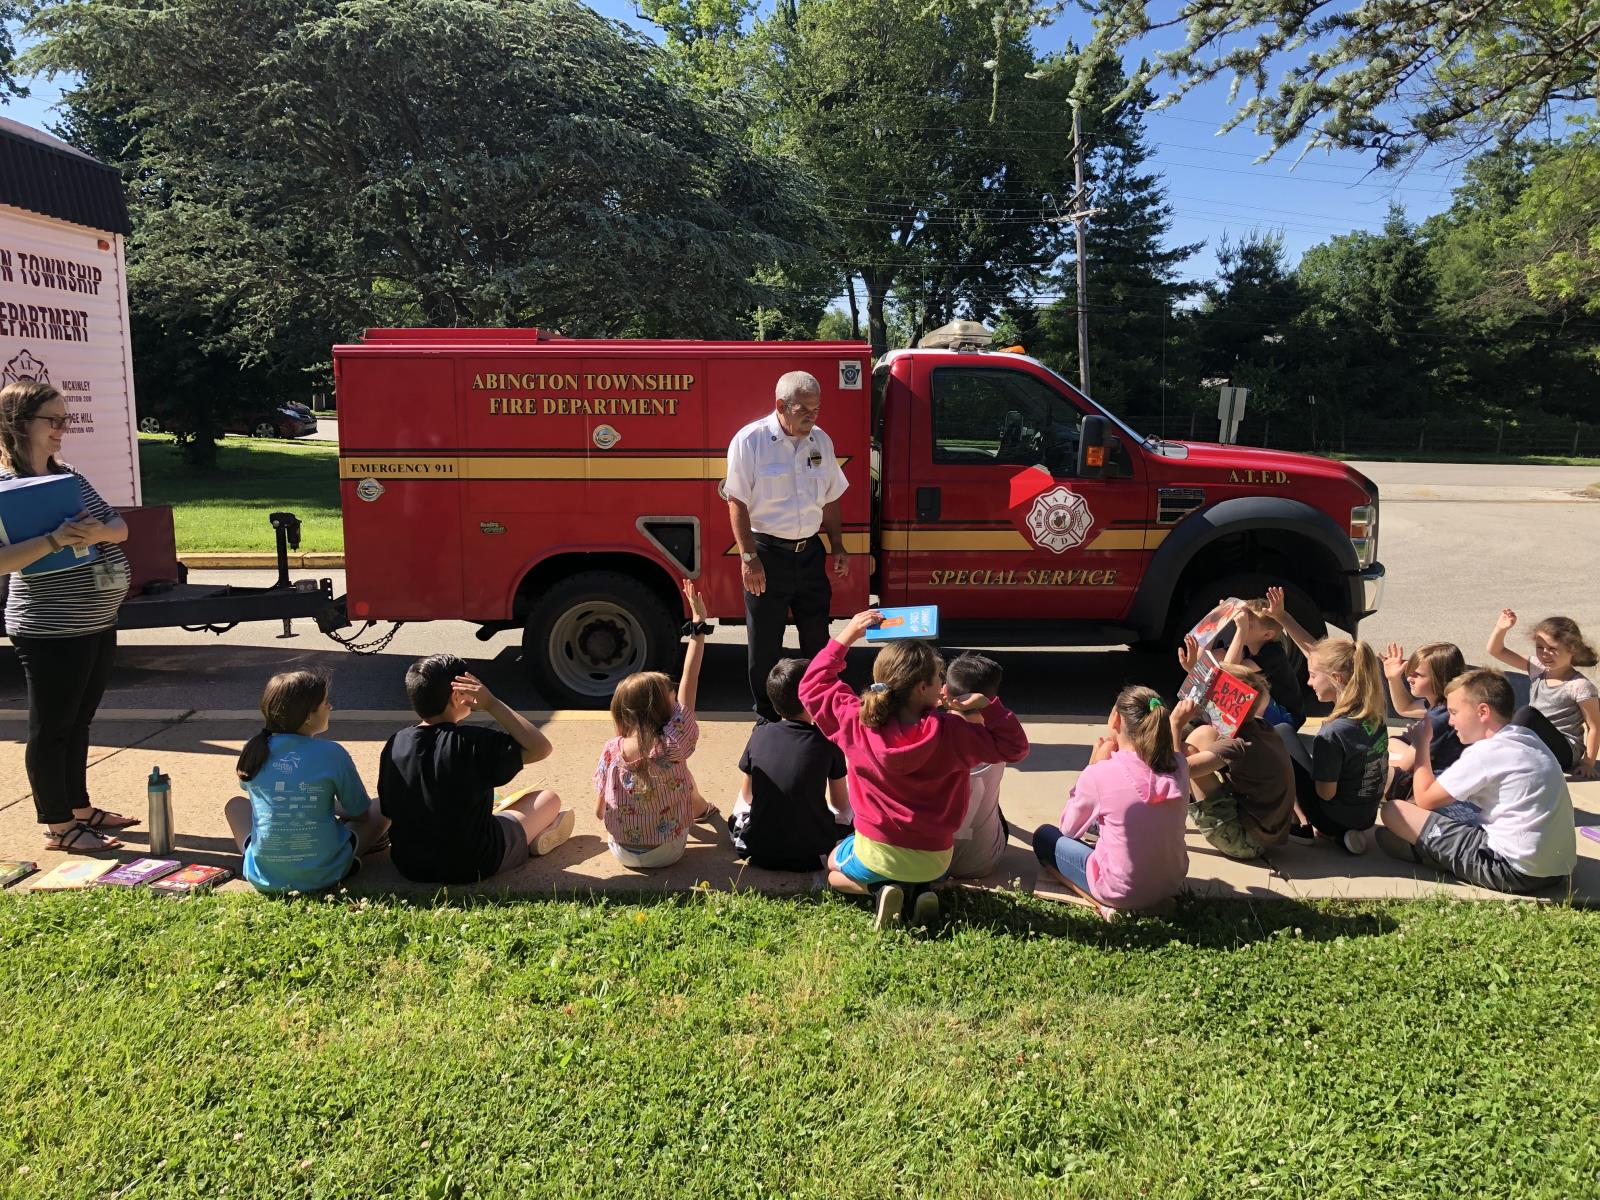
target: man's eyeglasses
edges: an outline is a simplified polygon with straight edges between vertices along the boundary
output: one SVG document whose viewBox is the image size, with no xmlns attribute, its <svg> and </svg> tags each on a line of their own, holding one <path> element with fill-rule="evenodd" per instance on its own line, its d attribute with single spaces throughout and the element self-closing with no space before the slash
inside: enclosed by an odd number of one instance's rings
<svg viewBox="0 0 1600 1200">
<path fill-rule="evenodd" d="M 70 418 L 67 416 L 34 415 L 31 419 L 36 420 L 48 421 L 54 430 L 64 430 L 70 423 Z"/>
<path fill-rule="evenodd" d="M 820 404 L 816 405 L 790 404 L 786 406 L 788 412 L 798 416 L 802 415 L 810 417 L 814 419 L 820 415 Z"/>
</svg>

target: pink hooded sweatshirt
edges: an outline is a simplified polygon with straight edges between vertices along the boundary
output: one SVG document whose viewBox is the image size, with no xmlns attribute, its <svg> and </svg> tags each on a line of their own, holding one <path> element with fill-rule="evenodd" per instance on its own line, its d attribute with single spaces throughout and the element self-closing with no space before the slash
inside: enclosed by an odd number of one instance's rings
<svg viewBox="0 0 1600 1200">
<path fill-rule="evenodd" d="M 1081 773 L 1061 815 L 1060 828 L 1065 835 L 1079 840 L 1088 827 L 1098 823 L 1099 837 L 1085 867 L 1091 894 L 1102 903 L 1118 909 L 1145 909 L 1178 894 L 1184 883 L 1188 864 L 1185 836 L 1189 780 L 1187 764 L 1181 752 L 1176 757 L 1176 768 L 1171 774 L 1158 774 L 1132 750 L 1119 750 L 1103 761 L 1089 766 Z"/>
<path fill-rule="evenodd" d="M 1028 739 L 1015 715 L 996 699 L 980 712 L 985 724 L 974 724 L 953 713 L 931 711 L 911 726 L 892 720 L 879 729 L 871 729 L 859 720 L 860 699 L 840 678 L 848 648 L 832 639 L 809 666 L 799 685 L 799 697 L 821 731 L 844 751 L 856 831 L 871 840 L 897 848 L 934 851 L 949 850 L 966 813 L 970 768 L 981 763 L 1020 761 L 1029 751 Z"/>
</svg>

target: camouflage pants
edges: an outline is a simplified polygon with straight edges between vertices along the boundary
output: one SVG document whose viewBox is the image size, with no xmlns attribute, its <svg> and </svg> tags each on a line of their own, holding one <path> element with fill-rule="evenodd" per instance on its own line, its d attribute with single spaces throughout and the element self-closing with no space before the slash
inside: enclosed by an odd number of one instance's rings
<svg viewBox="0 0 1600 1200">
<path fill-rule="evenodd" d="M 1247 835 L 1238 815 L 1237 797 L 1225 783 L 1216 794 L 1190 803 L 1189 812 L 1198 830 L 1212 846 L 1228 857 L 1243 860 L 1252 860 L 1262 857 L 1263 852 Z"/>
</svg>

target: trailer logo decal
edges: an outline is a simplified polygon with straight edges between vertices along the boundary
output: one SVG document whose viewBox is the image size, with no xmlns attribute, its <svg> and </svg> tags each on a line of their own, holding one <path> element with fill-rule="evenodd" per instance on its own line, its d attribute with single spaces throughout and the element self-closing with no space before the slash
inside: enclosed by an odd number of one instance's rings
<svg viewBox="0 0 1600 1200">
<path fill-rule="evenodd" d="M 379 480 L 369 477 L 358 483 L 355 491 L 358 499 L 369 503 L 378 500 L 386 490 Z"/>
<path fill-rule="evenodd" d="M 28 349 L 24 349 L 7 362 L 0 377 L 0 385 L 6 385 L 17 382 L 35 382 L 45 384 L 51 383 L 48 371 L 44 362 L 36 357 Z"/>
<path fill-rule="evenodd" d="M 610 450 L 622 440 L 619 432 L 608 424 L 602 424 L 593 430 L 592 439 L 596 447 L 602 450 Z"/>
<path fill-rule="evenodd" d="M 863 383 L 862 365 L 860 360 L 842 360 L 838 361 L 839 381 L 838 387 L 842 390 L 861 390 Z"/>
<path fill-rule="evenodd" d="M 1093 524 L 1093 518 L 1085 499 L 1064 486 L 1058 486 L 1036 498 L 1026 521 L 1030 534 L 1037 545 L 1058 554 L 1082 543 Z"/>
</svg>

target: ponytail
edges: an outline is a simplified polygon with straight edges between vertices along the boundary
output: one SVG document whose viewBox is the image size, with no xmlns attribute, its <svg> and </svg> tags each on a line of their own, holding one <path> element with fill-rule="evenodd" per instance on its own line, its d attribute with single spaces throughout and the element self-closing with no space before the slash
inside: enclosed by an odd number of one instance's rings
<svg viewBox="0 0 1600 1200">
<path fill-rule="evenodd" d="M 270 756 L 270 739 L 273 734 L 298 732 L 328 697 L 329 677 L 316 671 L 300 670 L 272 676 L 264 689 L 260 707 L 265 722 L 261 730 L 245 744 L 236 763 L 236 774 L 241 781 L 248 781 L 254 778 L 266 764 Z"/>
<path fill-rule="evenodd" d="M 1311 655 L 1326 672 L 1342 680 L 1330 716 L 1349 718 L 1365 724 L 1384 722 L 1388 712 L 1383 671 L 1376 654 L 1366 642 L 1344 639 L 1326 638 L 1314 645 Z"/>
<path fill-rule="evenodd" d="M 861 696 L 860 721 L 869 728 L 878 729 L 888 723 L 905 703 L 916 685 L 939 680 L 943 662 L 937 651 L 929 643 L 918 641 L 896 641 L 881 651 L 873 663 L 874 682 Z"/>
<path fill-rule="evenodd" d="M 1177 761 L 1170 721 L 1171 711 L 1157 692 L 1150 688 L 1136 685 L 1124 688 L 1117 698 L 1115 706 L 1120 717 L 1124 733 L 1132 743 L 1136 754 L 1157 774 L 1169 774 L 1176 769 Z"/>
</svg>

